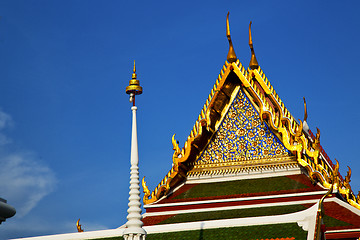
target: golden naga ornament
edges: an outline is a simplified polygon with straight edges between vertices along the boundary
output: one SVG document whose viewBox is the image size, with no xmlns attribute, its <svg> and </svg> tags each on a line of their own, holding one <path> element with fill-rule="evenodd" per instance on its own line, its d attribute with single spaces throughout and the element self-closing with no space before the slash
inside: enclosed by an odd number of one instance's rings
<svg viewBox="0 0 360 240">
<path fill-rule="evenodd" d="M 348 167 L 347 175 L 345 177 L 343 185 L 345 188 L 350 190 L 351 192 L 351 185 L 350 187 L 351 178 L 350 180 L 351 176 L 351 169 L 348 165 L 347 167 Z"/>
<path fill-rule="evenodd" d="M 79 224 L 80 218 L 79 218 L 76 223 L 77 231 L 80 232 L 84 232 L 84 231 L 81 226 L 83 225 Z"/>
<path fill-rule="evenodd" d="M 339 170 L 339 163 L 337 159 L 335 157 L 336 164 L 334 170 L 333 169 L 334 180 L 333 185 L 334 183 L 334 189 L 337 190 L 338 190 L 338 189 L 340 186 Z"/>
</svg>

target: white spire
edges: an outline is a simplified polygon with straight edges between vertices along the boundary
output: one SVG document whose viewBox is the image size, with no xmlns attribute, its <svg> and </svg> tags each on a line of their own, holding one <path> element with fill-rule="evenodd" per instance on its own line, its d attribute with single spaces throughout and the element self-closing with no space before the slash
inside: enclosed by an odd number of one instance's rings
<svg viewBox="0 0 360 240">
<path fill-rule="evenodd" d="M 132 109 L 132 128 L 131 151 L 131 156 L 130 187 L 128 209 L 128 214 L 127 219 L 126 228 L 123 234 L 124 240 L 145 240 L 146 235 L 146 231 L 142 228 L 143 224 L 141 220 L 141 213 L 140 190 L 139 192 L 140 187 L 138 165 L 139 160 L 138 157 L 137 131 L 136 114 L 137 106 L 132 106 L 131 111 Z"/>
</svg>

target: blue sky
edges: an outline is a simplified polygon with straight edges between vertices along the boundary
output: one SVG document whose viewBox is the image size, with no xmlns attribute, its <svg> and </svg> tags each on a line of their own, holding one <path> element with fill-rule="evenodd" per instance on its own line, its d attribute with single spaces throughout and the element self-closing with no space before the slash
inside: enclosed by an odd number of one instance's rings
<svg viewBox="0 0 360 240">
<path fill-rule="evenodd" d="M 76 232 L 75 222 L 80 217 L 85 231 L 115 228 L 126 222 L 126 215 L 129 183 L 131 111 L 125 89 L 131 77 L 133 60 L 137 62 L 138 78 L 144 90 L 143 95 L 137 97 L 140 174 L 145 177 L 152 190 L 170 169 L 172 152 L 171 138 L 174 133 L 183 145 L 226 59 L 228 44 L 225 34 L 226 13 L 230 11 L 231 34 L 237 56 L 246 67 L 250 59 L 248 43 L 248 23 L 253 20 L 253 39 L 255 51 L 260 65 L 284 102 L 295 118 L 303 118 L 303 96 L 307 98 L 310 128 L 315 132 L 318 126 L 321 131 L 321 143 L 330 157 L 339 159 L 341 173 L 346 176 L 347 164 L 353 169 L 352 188 L 356 194 L 360 188 L 360 165 L 357 159 L 359 128 L 359 86 L 360 24 L 359 3 L 354 1 L 291 1 L 215 1 L 91 1 L 0 0 L 0 195 L 18 210 L 16 216 L 0 225 L 0 239 L 59 233 Z"/>
</svg>

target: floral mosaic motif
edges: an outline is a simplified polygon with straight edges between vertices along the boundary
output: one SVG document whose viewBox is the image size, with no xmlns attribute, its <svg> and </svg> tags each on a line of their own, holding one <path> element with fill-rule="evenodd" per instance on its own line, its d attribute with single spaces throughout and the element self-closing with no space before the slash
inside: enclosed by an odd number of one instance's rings
<svg viewBox="0 0 360 240">
<path fill-rule="evenodd" d="M 198 160 L 195 164 L 200 164 L 226 162 L 232 162 L 276 157 L 289 156 L 290 153 L 279 140 L 270 130 L 266 123 L 262 123 L 257 112 L 249 100 L 241 90 L 240 90 L 217 132 L 215 134 L 212 140 Z"/>
</svg>

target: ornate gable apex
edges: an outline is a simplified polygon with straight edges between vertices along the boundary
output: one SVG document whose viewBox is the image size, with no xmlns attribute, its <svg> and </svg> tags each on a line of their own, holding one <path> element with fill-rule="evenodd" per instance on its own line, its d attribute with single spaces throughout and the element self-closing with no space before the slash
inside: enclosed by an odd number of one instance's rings
<svg viewBox="0 0 360 240">
<path fill-rule="evenodd" d="M 333 165 L 322 149 L 319 142 L 320 132 L 315 136 L 303 126 L 303 122 L 298 123 L 287 109 L 267 78 L 261 68 L 257 66 L 245 69 L 238 59 L 228 59 L 223 66 L 210 94 L 205 103 L 182 149 L 176 142 L 174 135 L 172 140 L 174 152 L 173 157 L 173 166 L 169 172 L 154 190 L 150 192 L 143 179 L 144 197 L 144 204 L 149 204 L 155 202 L 167 194 L 187 177 L 188 172 L 193 168 L 194 163 L 200 156 L 220 126 L 230 107 L 236 98 L 240 88 L 252 104 L 254 108 L 259 114 L 260 121 L 268 126 L 272 132 L 295 158 L 298 163 L 306 169 L 311 180 L 319 182 L 324 188 L 330 189 L 332 182 L 332 175 L 335 175 L 334 190 L 339 192 L 350 204 L 360 209 L 359 198 L 354 195 L 349 184 L 350 180 L 350 175 L 344 181 L 338 171 L 338 166 Z M 231 43 L 229 52 L 232 50 Z"/>
<path fill-rule="evenodd" d="M 259 114 L 241 88 L 237 92 L 233 92 L 236 96 L 217 130 L 210 141 L 196 161 L 189 164 L 192 166 L 187 175 L 189 179 L 194 179 L 218 176 L 239 174 L 243 173 L 247 176 L 253 172 L 257 175 L 259 171 L 271 172 L 289 170 L 295 168 L 300 170 L 294 156 L 288 151 L 278 138 L 272 132 L 266 123 L 260 120 Z"/>
</svg>

